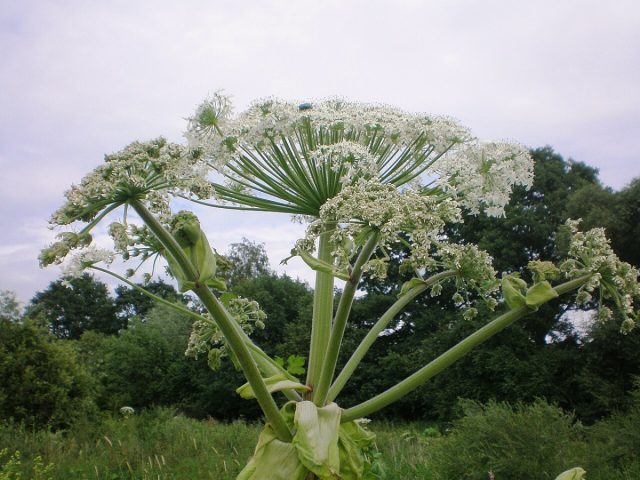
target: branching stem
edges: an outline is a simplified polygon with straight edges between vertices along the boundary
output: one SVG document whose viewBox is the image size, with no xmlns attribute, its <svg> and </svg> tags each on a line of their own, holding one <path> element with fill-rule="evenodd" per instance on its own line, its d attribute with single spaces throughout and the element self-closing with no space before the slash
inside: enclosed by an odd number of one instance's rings
<svg viewBox="0 0 640 480">
<path fill-rule="evenodd" d="M 519 319 L 536 310 L 525 306 L 513 309 L 499 316 L 454 346 L 422 368 L 396 385 L 367 401 L 346 410 L 342 413 L 341 422 L 347 422 L 371 414 L 398 400 L 423 384 L 428 380 L 458 360 L 475 347 L 481 344 Z M 560 295 L 576 289 L 583 285 L 590 279 L 591 274 L 568 281 L 554 288 Z"/>
<path fill-rule="evenodd" d="M 374 231 L 370 236 L 362 248 L 355 262 L 349 279 L 346 283 L 341 296 L 331 330 L 331 333 L 320 378 L 314 392 L 314 402 L 320 406 L 324 405 L 326 400 L 329 387 L 333 378 L 343 337 L 347 322 L 352 306 L 355 294 L 363 272 L 362 270 L 364 265 L 369 259 L 377 247 L 379 239 L 379 234 Z"/>
<path fill-rule="evenodd" d="M 446 279 L 456 275 L 456 271 L 445 271 L 432 276 L 423 283 L 413 288 L 401 296 L 380 318 L 374 325 L 361 342 L 350 358 L 329 390 L 326 401 L 331 402 L 336 398 L 353 374 L 364 357 L 373 344 L 388 325 L 408 304 L 425 291 L 432 286 Z"/>
</svg>

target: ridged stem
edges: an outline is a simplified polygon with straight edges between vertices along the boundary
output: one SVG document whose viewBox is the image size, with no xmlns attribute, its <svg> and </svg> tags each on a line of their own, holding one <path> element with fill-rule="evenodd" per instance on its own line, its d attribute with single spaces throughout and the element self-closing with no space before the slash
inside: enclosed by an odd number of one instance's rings
<svg viewBox="0 0 640 480">
<path fill-rule="evenodd" d="M 314 402 L 319 406 L 323 406 L 326 400 L 329 387 L 333 378 L 348 318 L 352 307 L 355 294 L 363 272 L 362 271 L 364 265 L 369 259 L 378 245 L 379 235 L 380 234 L 373 232 L 362 248 L 354 264 L 349 279 L 346 283 L 341 296 L 331 330 L 330 337 L 320 377 L 314 392 Z"/>
<path fill-rule="evenodd" d="M 317 270 L 316 277 L 313 304 L 312 326 L 308 368 L 306 384 L 312 388 L 310 395 L 314 399 L 314 390 L 319 379 L 330 336 L 333 311 L 333 297 L 334 277 L 330 274 Z M 328 227 L 319 236 L 318 259 L 329 264 L 333 264 L 333 259 L 331 254 L 330 233 Z"/>
</svg>

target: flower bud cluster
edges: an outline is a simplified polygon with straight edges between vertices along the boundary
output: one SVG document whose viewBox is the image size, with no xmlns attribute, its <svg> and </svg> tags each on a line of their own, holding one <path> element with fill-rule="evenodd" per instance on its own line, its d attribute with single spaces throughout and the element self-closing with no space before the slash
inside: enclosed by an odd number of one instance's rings
<svg viewBox="0 0 640 480">
<path fill-rule="evenodd" d="M 193 323 L 191 333 L 185 355 L 197 358 L 201 355 L 207 354 L 210 367 L 215 370 L 219 369 L 221 359 L 229 354 L 224 336 L 208 315 Z M 264 329 L 267 316 L 261 309 L 258 302 L 229 294 L 224 294 L 221 299 L 228 311 L 236 320 L 248 336 L 256 329 Z"/>
<path fill-rule="evenodd" d="M 586 275 L 591 275 L 590 280 L 578 291 L 578 302 L 589 302 L 594 291 L 599 288 L 601 301 L 599 319 L 608 319 L 612 317 L 612 310 L 601 302 L 611 301 L 623 316 L 622 331 L 628 333 L 635 325 L 634 312 L 640 298 L 639 271 L 628 263 L 620 261 L 613 251 L 603 229 L 597 228 L 584 232 L 578 231 L 579 220 L 567 220 L 566 225 L 571 234 L 571 238 L 568 255 L 569 259 L 560 265 L 560 270 L 569 278 L 576 278 Z"/>
<path fill-rule="evenodd" d="M 455 280 L 458 290 L 463 291 L 474 291 L 483 297 L 487 297 L 499 288 L 499 282 L 496 277 L 496 272 L 492 266 L 493 258 L 486 252 L 480 249 L 475 244 L 461 244 L 443 243 L 438 246 L 435 256 L 442 269 L 456 272 Z M 495 307 L 495 301 L 487 298 L 489 308 Z"/>
<path fill-rule="evenodd" d="M 56 236 L 59 240 L 41 251 L 39 258 L 40 266 L 43 267 L 53 264 L 60 264 L 71 250 L 88 246 L 92 240 L 91 234 L 79 234 L 72 232 L 62 232 Z"/>
</svg>

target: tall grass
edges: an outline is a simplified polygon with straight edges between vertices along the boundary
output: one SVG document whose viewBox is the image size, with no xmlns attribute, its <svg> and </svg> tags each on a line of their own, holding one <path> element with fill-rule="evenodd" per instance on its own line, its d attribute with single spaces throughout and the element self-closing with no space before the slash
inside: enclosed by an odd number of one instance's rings
<svg viewBox="0 0 640 480">
<path fill-rule="evenodd" d="M 529 405 L 520 404 L 513 406 L 491 402 L 485 405 L 470 402 L 464 403 L 465 416 L 453 424 L 445 434 L 423 424 L 373 423 L 373 430 L 377 433 L 378 464 L 384 467 L 384 480 L 476 480 L 529 480 L 552 479 L 563 470 L 581 465 L 588 471 L 588 480 L 638 480 L 640 476 L 640 408 L 636 408 L 624 415 L 616 415 L 591 427 L 584 427 L 556 407 L 539 401 Z M 125 417 L 107 417 L 98 423 L 78 423 L 67 432 L 33 431 L 11 424 L 0 425 L 0 480 L 67 480 L 84 479 L 107 480 L 132 479 L 151 480 L 234 479 L 251 455 L 261 426 L 240 421 L 224 424 L 214 421 L 198 421 L 184 417 L 167 408 L 158 408 Z"/>
</svg>

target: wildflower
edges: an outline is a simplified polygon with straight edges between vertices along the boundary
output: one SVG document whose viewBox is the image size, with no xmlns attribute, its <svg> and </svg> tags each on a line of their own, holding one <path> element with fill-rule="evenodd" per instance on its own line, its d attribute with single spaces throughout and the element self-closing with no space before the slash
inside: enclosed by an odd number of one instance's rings
<svg viewBox="0 0 640 480">
<path fill-rule="evenodd" d="M 62 270 L 64 275 L 68 277 L 80 277 L 84 271 L 84 270 L 97 263 L 103 262 L 109 264 L 113 261 L 115 255 L 111 251 L 93 246 L 89 246 L 88 248 L 80 251 L 65 264 Z"/>
<path fill-rule="evenodd" d="M 77 220 L 90 221 L 110 205 L 120 205 L 132 199 L 146 199 L 152 211 L 162 214 L 168 212 L 169 192 L 179 192 L 200 197 L 209 197 L 213 192 L 206 178 L 204 169 L 199 163 L 199 154 L 178 145 L 169 143 L 163 137 L 147 142 L 134 142 L 119 152 L 105 156 L 105 163 L 83 178 L 79 185 L 75 185 L 65 193 L 66 203 L 52 215 L 50 222 L 54 225 L 66 225 Z"/>
<path fill-rule="evenodd" d="M 134 408 L 129 406 L 124 406 L 120 408 L 120 413 L 125 417 L 127 417 L 134 414 L 135 412 Z"/>
<path fill-rule="evenodd" d="M 590 280 L 578 291 L 578 299 L 583 302 L 588 301 L 593 291 L 599 288 L 601 300 L 613 303 L 623 317 L 623 331 L 627 331 L 635 325 L 633 317 L 634 307 L 640 297 L 639 271 L 626 262 L 620 261 L 613 251 L 603 229 L 597 228 L 584 232 L 578 231 L 579 220 L 570 220 L 565 223 L 566 229 L 570 232 L 571 236 L 568 253 L 569 259 L 561 265 L 560 269 L 567 278 L 576 278 L 586 275 L 590 275 Z M 598 314 L 598 318 L 604 321 L 613 317 L 613 313 L 609 307 L 601 305 Z"/>
</svg>

